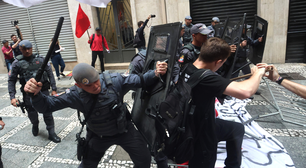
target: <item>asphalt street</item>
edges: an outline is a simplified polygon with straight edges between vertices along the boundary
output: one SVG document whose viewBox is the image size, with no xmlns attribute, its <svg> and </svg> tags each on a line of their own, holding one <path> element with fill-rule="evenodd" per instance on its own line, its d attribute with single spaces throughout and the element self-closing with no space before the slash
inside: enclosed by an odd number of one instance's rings
<svg viewBox="0 0 306 168">
<path fill-rule="evenodd" d="M 37 137 L 33 136 L 31 130 L 32 126 L 28 118 L 26 113 L 22 113 L 21 109 L 11 106 L 7 88 L 7 74 L 0 74 L 0 115 L 5 123 L 5 128 L 0 131 L 0 140 L 2 148 L 2 159 L 5 167 L 10 168 L 41 167 L 39 168 L 76 168 L 80 163 L 76 157 L 76 148 L 75 135 L 81 129 L 77 116 L 76 110 L 68 108 L 53 113 L 55 124 L 55 130 L 58 136 L 62 138 L 62 142 L 57 144 L 48 140 L 48 133 L 41 114 L 39 116 L 40 123 L 39 126 L 39 133 Z M 262 127 L 282 143 L 288 152 L 297 168 L 302 168 L 306 167 L 305 158 L 306 160 L 306 147 L 302 144 L 306 144 L 306 130 L 304 125 L 306 125 L 306 101 L 292 94 L 277 84 L 269 82 L 267 84 L 263 81 L 259 89 L 262 95 L 254 95 L 254 99 L 245 107 L 252 116 L 270 114 L 275 114 L 267 117 L 260 117 L 257 121 L 261 127 Z M 113 146 L 107 150 L 105 155 L 100 162 L 99 167 L 133 167 L 131 160 L 124 150 L 118 146 Z M 306 85 L 306 64 L 277 64 L 280 73 L 283 73 L 287 78 Z M 68 77 L 57 80 L 58 92 L 62 92 L 74 84 L 74 80 Z M 133 101 L 129 92 L 124 98 L 126 102 L 132 105 Z M 22 100 L 22 96 L 19 90 L 20 85 L 18 83 L 17 87 L 17 98 Z M 273 97 L 269 93 L 268 85 L 270 87 L 277 103 L 273 102 Z M 122 74 L 123 70 L 113 70 Z M 303 125 L 292 124 L 291 122 L 295 123 L 299 122 Z M 152 163 L 152 168 L 157 166 Z M 282 110 L 279 111 L 277 107 Z"/>
</svg>

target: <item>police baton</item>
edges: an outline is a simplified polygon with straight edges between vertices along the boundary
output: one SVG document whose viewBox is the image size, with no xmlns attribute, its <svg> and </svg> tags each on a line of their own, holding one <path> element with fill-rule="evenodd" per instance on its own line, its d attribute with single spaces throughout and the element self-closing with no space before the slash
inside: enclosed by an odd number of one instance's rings
<svg viewBox="0 0 306 168">
<path fill-rule="evenodd" d="M 42 65 L 41 66 L 38 70 L 35 77 L 35 79 L 38 83 L 40 81 L 43 73 L 47 65 L 52 53 L 59 36 L 62 26 L 64 19 L 64 17 L 60 17 L 58 23 L 53 39 L 52 43 L 51 44 L 46 56 L 44 60 Z M 30 96 L 32 96 L 35 94 L 31 93 L 30 92 Z"/>
</svg>

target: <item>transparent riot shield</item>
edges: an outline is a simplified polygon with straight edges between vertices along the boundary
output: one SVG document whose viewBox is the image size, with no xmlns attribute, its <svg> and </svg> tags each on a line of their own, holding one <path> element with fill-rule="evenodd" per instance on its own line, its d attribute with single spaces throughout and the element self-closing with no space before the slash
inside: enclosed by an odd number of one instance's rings
<svg viewBox="0 0 306 168">
<path fill-rule="evenodd" d="M 151 28 L 149 41 L 147 49 L 147 54 L 144 68 L 143 73 L 155 69 L 156 61 L 166 61 L 168 65 L 167 73 L 160 77 L 159 81 L 151 87 L 144 87 L 136 91 L 135 98 L 131 115 L 132 115 L 132 120 L 148 144 L 151 150 L 153 151 L 154 146 L 156 143 L 156 137 L 155 120 L 158 116 L 157 112 L 161 101 L 165 100 L 165 99 L 170 87 L 173 85 L 172 77 L 174 64 L 177 60 L 176 54 L 177 50 L 178 41 L 180 36 L 180 31 L 182 26 L 183 25 L 179 22 L 167 24 L 154 26 Z"/>
<path fill-rule="evenodd" d="M 264 51 L 266 41 L 266 37 L 268 28 L 268 22 L 264 19 L 256 15 L 255 16 L 254 24 L 253 26 L 252 33 L 252 37 L 254 40 L 260 38 L 258 37 L 263 37 L 262 40 L 262 42 L 255 46 L 249 46 L 250 52 L 248 56 L 249 60 L 254 64 L 256 64 L 262 62 Z"/>
</svg>

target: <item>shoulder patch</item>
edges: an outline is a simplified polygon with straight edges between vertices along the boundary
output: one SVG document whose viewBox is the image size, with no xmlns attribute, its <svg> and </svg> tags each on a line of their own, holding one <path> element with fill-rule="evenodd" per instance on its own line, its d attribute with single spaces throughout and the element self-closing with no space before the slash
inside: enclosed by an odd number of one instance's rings
<svg viewBox="0 0 306 168">
<path fill-rule="evenodd" d="M 186 56 L 182 55 L 181 55 L 178 61 L 178 62 L 183 63 L 184 63 L 184 57 Z"/>
</svg>

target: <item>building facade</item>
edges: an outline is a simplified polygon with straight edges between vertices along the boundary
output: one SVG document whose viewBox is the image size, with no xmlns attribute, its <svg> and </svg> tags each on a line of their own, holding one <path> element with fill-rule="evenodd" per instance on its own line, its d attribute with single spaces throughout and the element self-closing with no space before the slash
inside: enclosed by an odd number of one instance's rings
<svg viewBox="0 0 306 168">
<path fill-rule="evenodd" d="M 306 6 L 306 1 L 290 0 L 240 0 L 232 1 L 228 0 L 222 1 L 177 0 L 153 0 L 149 1 L 139 0 L 113 0 L 104 8 L 98 8 L 85 4 L 81 3 L 81 7 L 88 16 L 91 23 L 91 27 L 88 31 L 90 36 L 94 31 L 96 27 L 101 27 L 103 35 L 107 39 L 111 53 L 105 55 L 105 59 L 106 65 L 128 63 L 137 51 L 132 46 L 132 42 L 135 32 L 138 29 L 137 22 L 141 20 L 145 21 L 149 14 L 154 14 L 157 16 L 151 19 L 145 29 L 145 37 L 148 42 L 149 37 L 150 27 L 156 25 L 174 22 L 184 22 L 184 17 L 191 14 L 194 23 L 203 23 L 209 25 L 211 17 L 218 16 L 221 20 L 228 16 L 242 16 L 246 12 L 248 17 L 247 21 L 251 23 L 251 17 L 255 14 L 265 19 L 269 23 L 263 62 L 272 63 L 299 62 L 305 62 L 306 31 L 303 30 L 306 24 L 306 11 L 302 8 Z M 50 41 L 53 36 L 59 16 L 64 16 L 65 18 L 62 30 L 59 37 L 60 43 L 66 50 L 61 53 L 66 65 L 66 70 L 71 70 L 79 62 L 91 63 L 91 51 L 89 47 L 87 32 L 81 38 L 77 38 L 74 34 L 75 30 L 76 19 L 79 2 L 75 0 L 50 0 L 27 9 L 15 7 L 0 0 L 0 40 L 10 40 L 10 34 L 17 34 L 11 24 L 12 20 L 19 20 L 19 26 L 24 37 L 32 42 L 34 51 L 42 55 L 46 55 Z M 6 73 L 6 69 L 3 55 L 1 51 L 0 56 L 0 73 Z M 99 61 L 97 61 L 97 69 L 99 69 Z"/>
</svg>

